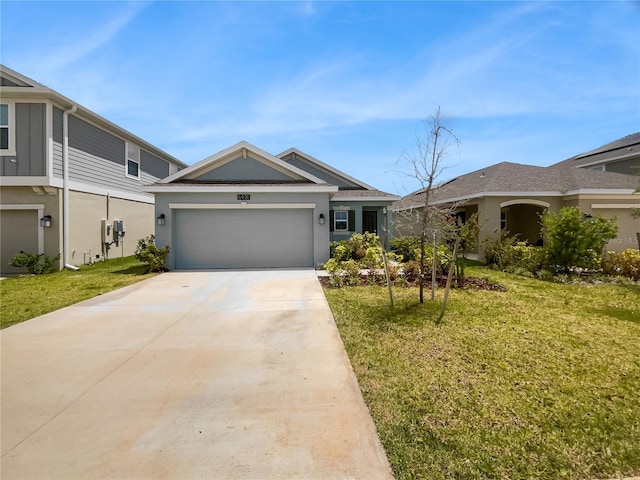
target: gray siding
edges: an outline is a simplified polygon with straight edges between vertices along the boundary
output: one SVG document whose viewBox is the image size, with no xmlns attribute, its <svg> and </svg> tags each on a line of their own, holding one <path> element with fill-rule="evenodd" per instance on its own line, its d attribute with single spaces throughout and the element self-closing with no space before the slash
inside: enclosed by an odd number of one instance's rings
<svg viewBox="0 0 640 480">
<path fill-rule="evenodd" d="M 45 104 L 15 103 L 15 119 L 16 133 L 15 138 L 16 156 L 3 156 L 0 163 L 0 176 L 46 176 L 46 132 L 45 109 Z"/>
<path fill-rule="evenodd" d="M 167 177 L 169 174 L 169 163 L 143 150 L 141 150 L 140 158 L 141 162 L 140 168 L 142 172 L 148 174 L 156 179 L 161 179 Z"/>
<path fill-rule="evenodd" d="M 62 159 L 62 143 L 53 142 L 53 176 L 58 178 L 62 178 L 63 174 Z"/>
<path fill-rule="evenodd" d="M 55 177 L 62 178 L 62 154 L 63 132 L 63 111 L 55 106 L 53 109 L 53 144 L 53 176 Z"/>
<path fill-rule="evenodd" d="M 633 175 L 640 175 L 640 158 L 632 159 L 607 163 L 605 167 L 606 171 L 626 174 Z"/>
<path fill-rule="evenodd" d="M 145 183 L 152 183 L 169 175 L 169 162 L 141 149 L 140 168 L 140 181 L 126 177 L 124 173 L 125 157 L 125 141 L 74 116 L 69 116 L 70 178 L 81 182 L 121 188 L 128 191 L 140 192 L 141 185 Z M 62 178 L 62 172 L 63 112 L 60 108 L 54 107 L 53 112 L 53 175 Z"/>
<path fill-rule="evenodd" d="M 248 181 L 252 180 L 271 181 L 291 181 L 291 177 L 268 166 L 250 157 L 245 158 L 239 157 L 196 178 L 198 180 L 223 181 Z"/>
<path fill-rule="evenodd" d="M 63 143 L 63 111 L 55 106 L 53 109 L 53 138 L 54 142 Z"/>
<path fill-rule="evenodd" d="M 125 165 L 125 141 L 70 114 L 69 119 L 69 146 L 76 149 L 97 157 L 104 159 L 119 165 Z"/>
<path fill-rule="evenodd" d="M 76 181 L 88 184 L 99 185 L 105 188 L 112 188 L 125 191 L 141 193 L 142 184 L 146 181 L 144 176 L 139 180 L 126 177 L 124 164 L 120 165 L 112 161 L 101 158 L 75 148 L 69 148 L 69 177 L 72 181 Z"/>
<path fill-rule="evenodd" d="M 362 188 L 350 182 L 348 183 L 338 177 L 316 168 L 304 162 L 297 158 L 288 157 L 286 161 L 291 165 L 296 167 L 309 173 L 323 180 L 329 184 L 338 186 L 339 187 L 358 188 Z"/>
<path fill-rule="evenodd" d="M 14 87 L 21 86 L 16 83 L 4 77 L 0 77 L 0 86 L 5 86 Z"/>
</svg>

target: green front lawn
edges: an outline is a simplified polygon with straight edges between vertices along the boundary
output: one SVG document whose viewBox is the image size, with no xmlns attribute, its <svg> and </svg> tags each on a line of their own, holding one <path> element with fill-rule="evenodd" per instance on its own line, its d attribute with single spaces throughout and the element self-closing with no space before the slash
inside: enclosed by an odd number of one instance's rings
<svg viewBox="0 0 640 480">
<path fill-rule="evenodd" d="M 30 275 L 8 278 L 0 282 L 0 327 L 3 328 L 90 298 L 142 280 L 155 274 L 143 274 L 145 268 L 132 256 L 119 259 L 113 259 L 91 265 L 82 265 L 79 271 L 73 271 L 65 270 L 51 274 L 34 276 Z"/>
<path fill-rule="evenodd" d="M 394 288 L 397 308 L 390 312 L 385 287 L 359 287 L 325 290 L 354 369 L 397 478 L 443 479 L 448 478 L 554 478 L 588 479 L 640 474 L 640 287 L 636 285 L 565 285 L 549 283 L 474 267 L 467 270 L 469 275 L 484 276 L 507 287 L 508 291 L 451 291 L 448 311 L 441 326 L 434 325 L 440 305 L 417 304 L 417 289 Z"/>
</svg>

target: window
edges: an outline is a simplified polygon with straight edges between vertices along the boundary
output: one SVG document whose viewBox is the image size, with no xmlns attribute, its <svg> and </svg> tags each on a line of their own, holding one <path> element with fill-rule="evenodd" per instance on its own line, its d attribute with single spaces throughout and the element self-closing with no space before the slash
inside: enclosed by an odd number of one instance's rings
<svg viewBox="0 0 640 480">
<path fill-rule="evenodd" d="M 502 211 L 501 213 L 500 226 L 501 230 L 506 230 L 507 228 L 507 213 L 506 211 Z"/>
<path fill-rule="evenodd" d="M 13 116 L 13 104 L 2 103 L 0 106 L 0 150 L 3 155 L 15 155 L 14 146 L 14 140 L 13 136 L 14 132 L 13 125 L 14 121 Z"/>
<path fill-rule="evenodd" d="M 334 211 L 334 231 L 340 231 L 344 232 L 348 231 L 348 211 Z"/>
<path fill-rule="evenodd" d="M 127 142 L 127 148 L 126 146 L 127 153 L 126 172 L 126 176 L 135 178 L 139 180 L 140 164 L 140 151 L 139 147 L 134 144 Z"/>
</svg>

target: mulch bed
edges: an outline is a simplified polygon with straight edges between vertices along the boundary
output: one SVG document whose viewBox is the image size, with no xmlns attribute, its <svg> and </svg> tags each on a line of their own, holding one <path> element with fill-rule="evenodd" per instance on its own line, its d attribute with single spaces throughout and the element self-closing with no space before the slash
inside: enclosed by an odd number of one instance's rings
<svg viewBox="0 0 640 480">
<path fill-rule="evenodd" d="M 492 282 L 486 278 L 470 277 L 465 277 L 463 281 L 459 283 L 453 279 L 451 285 L 452 288 L 472 290 L 484 290 L 504 292 L 508 290 L 502 285 Z M 378 285 L 386 285 L 386 283 L 384 275 L 376 275 L 372 278 L 372 276 L 362 275 L 359 281 L 359 285 L 363 286 Z M 397 279 L 393 282 L 395 286 L 412 287 L 417 287 L 418 283 L 417 279 L 411 281 L 403 279 Z M 332 288 L 336 288 L 331 282 L 329 277 L 320 277 L 319 280 L 324 287 Z M 446 277 L 439 277 L 437 280 L 437 286 L 443 289 L 446 285 Z M 425 282 L 425 288 L 431 288 L 431 282 L 430 279 Z M 345 276 L 343 285 L 348 286 L 347 279 Z"/>
</svg>

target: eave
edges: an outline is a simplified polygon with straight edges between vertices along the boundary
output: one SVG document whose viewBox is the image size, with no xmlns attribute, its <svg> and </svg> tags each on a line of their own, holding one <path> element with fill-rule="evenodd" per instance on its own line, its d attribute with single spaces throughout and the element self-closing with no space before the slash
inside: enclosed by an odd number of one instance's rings
<svg viewBox="0 0 640 480">
<path fill-rule="evenodd" d="M 330 185 L 248 185 L 244 184 L 232 185 L 184 185 L 169 184 L 165 185 L 152 185 L 144 187 L 143 190 L 150 193 L 233 193 L 237 192 L 248 193 L 332 193 L 338 191 L 338 187 Z"/>
</svg>

